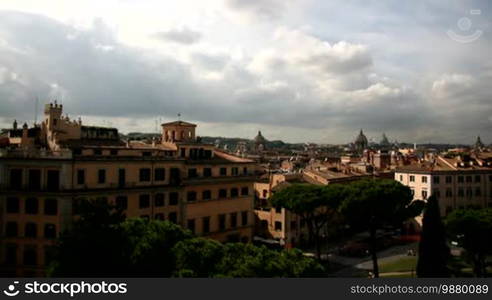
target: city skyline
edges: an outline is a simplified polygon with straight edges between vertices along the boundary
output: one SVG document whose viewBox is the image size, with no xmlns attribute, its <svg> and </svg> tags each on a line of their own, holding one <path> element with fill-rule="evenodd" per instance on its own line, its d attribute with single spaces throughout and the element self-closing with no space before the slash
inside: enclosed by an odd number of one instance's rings
<svg viewBox="0 0 492 300">
<path fill-rule="evenodd" d="M 354 144 L 354 142 L 362 132 L 367 138 L 369 145 L 376 145 L 381 144 L 384 138 L 390 143 L 395 145 L 400 144 L 413 144 L 414 146 L 431 144 L 440 145 L 473 146 L 482 137 L 476 136 L 473 144 L 461 143 L 437 143 L 430 141 L 418 143 L 410 141 L 398 140 L 398 137 L 388 137 L 387 132 L 382 132 L 380 136 L 374 135 L 369 135 L 361 128 L 353 138 L 341 143 L 328 143 L 330 142 L 315 143 L 310 141 L 290 142 L 281 138 L 277 139 L 266 138 L 266 141 L 273 142 L 280 141 L 289 144 L 313 144 L 332 146 L 341 146 Z M 162 135 L 163 118 L 159 118 L 154 125 L 155 125 L 155 130 L 146 132 L 132 131 L 122 131 L 111 122 L 103 120 L 100 124 L 93 124 L 84 122 L 84 125 L 95 126 L 106 128 L 116 128 L 120 135 L 126 136 L 143 135 L 153 135 L 158 136 Z M 19 121 L 15 118 L 12 124 L 8 125 L 4 128 L 0 128 L 6 131 L 13 128 L 18 128 L 25 124 L 30 127 L 40 126 L 43 119 L 42 115 L 39 113 L 34 116 L 35 118 L 29 121 Z M 198 135 L 198 137 L 225 139 L 237 139 L 254 141 L 256 137 L 250 136 L 230 136 Z M 181 114 L 178 114 L 178 116 L 175 120 L 171 118 L 171 122 L 181 120 Z M 77 118 L 72 118 L 73 121 L 82 121 L 82 116 Z M 57 99 L 52 102 L 46 103 L 44 105 L 52 103 L 57 104 Z M 70 118 L 69 114 L 64 114 L 64 116 Z M 260 134 L 262 131 L 258 129 L 257 134 Z M 42 120 L 40 121 L 35 121 L 33 120 Z M 135 137 L 131 137 L 130 140 Z"/>
<path fill-rule="evenodd" d="M 35 98 L 40 98 L 38 108 L 53 98 L 62 101 L 72 119 L 82 115 L 84 123 L 117 127 L 123 132 L 154 132 L 155 120 L 173 121 L 180 112 L 183 120 L 200 124 L 200 135 L 252 138 L 260 129 L 269 140 L 339 144 L 353 141 L 361 127 L 369 137 L 378 138 L 384 132 L 394 141 L 474 144 L 478 134 L 487 145 L 491 142 L 492 108 L 490 104 L 492 94 L 487 85 L 492 77 L 489 48 L 491 44 L 489 15 L 491 10 L 490 4 L 480 1 L 441 3 L 437 1 L 418 3 L 401 3 L 346 1 L 327 4 L 316 1 L 295 1 L 288 4 L 281 1 L 220 1 L 142 4 L 134 0 L 62 4 L 56 1 L 1 1 L 0 10 L 0 127 L 10 127 L 14 118 L 21 122 L 34 120 Z M 454 40 L 447 34 L 448 30 L 465 33 L 481 29 L 482 35 L 473 42 L 464 43 Z M 465 28 L 464 17 L 471 21 L 470 28 Z"/>
</svg>

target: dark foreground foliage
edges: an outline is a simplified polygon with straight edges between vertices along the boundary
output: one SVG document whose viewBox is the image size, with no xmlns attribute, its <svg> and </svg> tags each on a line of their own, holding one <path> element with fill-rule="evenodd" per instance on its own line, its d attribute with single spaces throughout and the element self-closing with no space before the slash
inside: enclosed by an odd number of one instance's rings
<svg viewBox="0 0 492 300">
<path fill-rule="evenodd" d="M 325 270 L 316 260 L 304 256 L 298 249 L 277 251 L 248 244 L 237 243 L 223 244 L 213 240 L 195 237 L 187 230 L 167 221 L 147 220 L 137 218 L 123 221 L 121 213 L 109 205 L 98 202 L 87 202 L 81 209 L 81 217 L 69 232 L 63 234 L 58 243 L 56 256 L 48 268 L 48 275 L 56 277 L 316 277 L 323 276 Z"/>
</svg>

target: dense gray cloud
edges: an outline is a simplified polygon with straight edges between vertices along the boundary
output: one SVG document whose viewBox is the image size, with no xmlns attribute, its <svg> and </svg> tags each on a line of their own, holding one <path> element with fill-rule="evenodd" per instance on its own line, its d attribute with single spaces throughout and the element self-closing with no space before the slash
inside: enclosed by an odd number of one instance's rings
<svg viewBox="0 0 492 300">
<path fill-rule="evenodd" d="M 32 101 L 34 95 L 47 95 L 63 99 L 71 111 L 86 115 L 102 115 L 109 116 L 132 115 L 136 116 L 153 114 L 158 111 L 165 115 L 181 111 L 200 121 L 243 122 L 253 121 L 277 124 L 311 127 L 318 127 L 322 125 L 308 116 L 309 109 L 304 109 L 303 100 L 297 101 L 295 95 L 297 90 L 307 88 L 304 83 L 275 86 L 275 81 L 266 83 L 260 74 L 252 74 L 247 70 L 236 65 L 229 66 L 224 72 L 224 80 L 216 82 L 196 79 L 191 73 L 192 67 L 178 62 L 171 57 L 155 55 L 149 60 L 150 54 L 124 46 L 113 39 L 110 30 L 101 23 L 96 23 L 92 29 L 82 31 L 44 17 L 20 13 L 7 12 L 1 14 L 2 36 L 9 46 L 1 49 L 2 63 L 16 72 L 25 83 L 20 84 L 20 79 L 16 80 L 18 88 L 6 89 L 2 88 L 3 98 L 8 99 L 7 108 L 22 110 L 23 105 L 17 106 L 18 101 Z M 194 58 L 207 68 L 223 68 L 227 61 L 226 57 L 217 57 L 195 54 Z M 304 56 L 309 64 L 316 64 L 313 60 L 325 58 Z M 220 116 L 214 114 L 218 111 L 228 112 Z M 33 96 L 24 99 L 26 93 Z M 327 111 L 319 115 L 328 115 Z M 312 111 L 318 111 L 315 106 Z"/>
<path fill-rule="evenodd" d="M 226 55 L 218 54 L 214 54 L 194 53 L 192 56 L 192 62 L 197 65 L 201 68 L 208 70 L 212 70 L 219 71 L 223 69 L 227 64 L 230 59 L 231 58 Z"/>
<path fill-rule="evenodd" d="M 14 117 L 21 120 L 32 120 L 35 98 L 40 97 L 42 102 L 49 98 L 61 99 L 70 115 L 82 115 L 89 120 L 106 119 L 125 131 L 133 130 L 143 124 L 149 128 L 157 117 L 174 118 L 179 111 L 188 120 L 196 121 L 214 130 L 203 132 L 208 135 L 254 134 L 257 129 L 270 129 L 274 136 L 289 141 L 312 141 L 328 143 L 349 142 L 361 127 L 378 139 L 383 130 L 393 139 L 422 142 L 470 142 L 476 134 L 481 134 L 486 142 L 492 139 L 489 128 L 492 124 L 492 93 L 488 85 L 492 77 L 492 64 L 486 63 L 488 55 L 483 49 L 491 45 L 486 35 L 475 45 L 458 45 L 443 35 L 441 43 L 456 46 L 437 55 L 424 47 L 421 53 L 416 44 L 412 50 L 423 55 L 417 57 L 401 56 L 400 36 L 384 41 L 386 49 L 365 39 L 326 38 L 311 30 L 294 29 L 284 26 L 276 26 L 265 44 L 256 45 L 257 51 L 235 55 L 226 51 L 207 51 L 199 46 L 205 43 L 208 36 L 188 29 L 162 31 L 153 37 L 175 42 L 173 46 L 191 49 L 188 62 L 155 50 L 133 47 L 121 42 L 114 31 L 101 19 L 84 29 L 40 15 L 9 11 L 2 11 L 0 17 L 0 126 L 11 122 Z M 284 9 L 281 1 L 228 1 L 229 6 L 275 19 Z M 481 61 L 468 55 L 472 48 L 483 56 Z M 432 44 L 433 37 L 422 41 L 422 45 Z M 412 61 L 420 66 L 416 71 Z"/>
<path fill-rule="evenodd" d="M 198 31 L 194 31 L 186 27 L 178 29 L 173 29 L 166 31 L 158 32 L 152 35 L 153 37 L 164 41 L 169 41 L 182 44 L 187 44 L 187 45 L 196 43 L 202 38 L 202 34 Z"/>
</svg>

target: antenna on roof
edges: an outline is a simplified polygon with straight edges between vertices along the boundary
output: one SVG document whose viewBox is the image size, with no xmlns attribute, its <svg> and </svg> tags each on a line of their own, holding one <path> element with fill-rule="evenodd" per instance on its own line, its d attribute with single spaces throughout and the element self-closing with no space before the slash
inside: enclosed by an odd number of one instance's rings
<svg viewBox="0 0 492 300">
<path fill-rule="evenodd" d="M 37 118 L 38 104 L 39 99 L 36 95 L 35 103 L 34 118 L 34 124 L 38 123 L 37 122 Z"/>
</svg>

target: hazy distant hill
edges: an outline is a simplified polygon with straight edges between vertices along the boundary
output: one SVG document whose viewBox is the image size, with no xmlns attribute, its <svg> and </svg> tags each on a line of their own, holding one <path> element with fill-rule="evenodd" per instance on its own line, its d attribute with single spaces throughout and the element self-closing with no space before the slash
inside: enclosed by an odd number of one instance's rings
<svg viewBox="0 0 492 300">
<path fill-rule="evenodd" d="M 244 142 L 249 146 L 253 146 L 253 140 L 242 138 L 219 137 L 201 136 L 201 142 L 211 144 L 216 144 L 218 141 L 222 149 L 226 144 L 228 149 L 234 150 L 239 142 Z M 286 143 L 280 140 L 276 140 L 272 141 L 267 141 L 266 148 L 273 149 L 299 150 L 303 149 L 304 144 L 300 143 Z M 120 134 L 121 139 L 142 140 L 150 140 L 154 137 L 159 138 L 161 134 L 152 133 L 148 133 L 133 132 L 126 134 Z"/>
<path fill-rule="evenodd" d="M 214 144 L 218 141 L 222 149 L 226 145 L 229 150 L 234 150 L 239 142 L 245 142 L 249 147 L 253 147 L 253 140 L 242 138 L 220 137 L 201 136 L 202 143 Z M 299 150 L 303 150 L 305 143 L 286 143 L 280 140 L 275 140 L 273 141 L 267 141 L 266 145 L 268 149 Z M 417 148 L 434 149 L 438 151 L 444 151 L 451 148 L 457 148 L 466 147 L 470 145 L 458 144 L 442 144 L 427 143 L 423 144 L 417 144 Z M 127 134 L 120 134 L 121 139 L 142 140 L 151 140 L 153 137 L 160 138 L 160 134 L 152 133 L 131 132 Z M 413 148 L 415 144 L 402 142 L 398 144 L 400 148 Z"/>
</svg>

